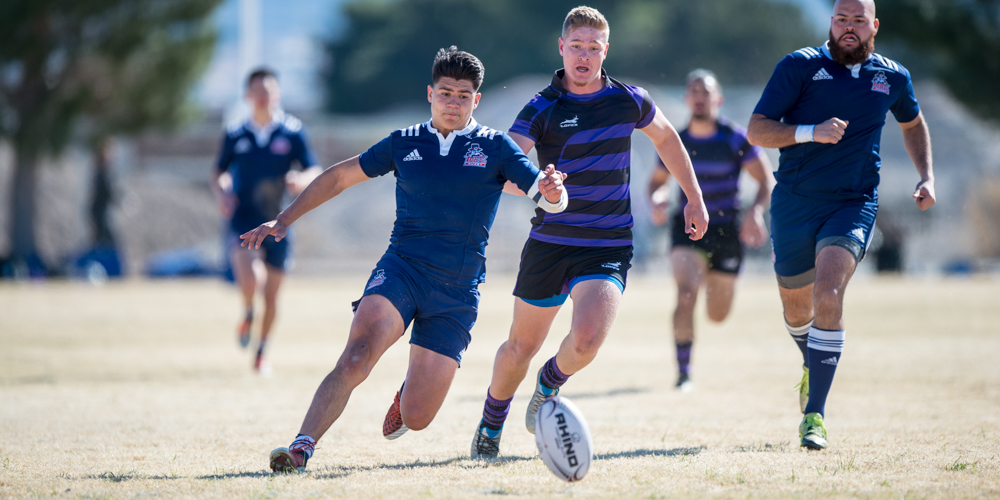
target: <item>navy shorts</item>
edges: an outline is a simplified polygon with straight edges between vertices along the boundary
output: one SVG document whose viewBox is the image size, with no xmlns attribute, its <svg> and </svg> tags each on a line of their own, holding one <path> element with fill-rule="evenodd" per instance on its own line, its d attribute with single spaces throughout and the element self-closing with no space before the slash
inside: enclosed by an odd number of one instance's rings
<svg viewBox="0 0 1000 500">
<path fill-rule="evenodd" d="M 863 259 L 872 238 L 878 206 L 877 200 L 862 199 L 854 200 L 822 200 L 804 197 L 776 188 L 773 192 L 771 206 L 771 238 L 774 267 L 780 285 L 785 288 L 801 288 L 813 283 L 815 276 L 815 259 L 821 248 L 830 245 L 840 246 L 851 252 L 858 263 Z"/>
<path fill-rule="evenodd" d="M 379 261 L 366 284 L 363 296 L 376 294 L 387 298 L 399 312 L 404 322 L 404 330 L 413 322 L 410 343 L 454 359 L 459 363 L 471 340 L 470 332 L 477 318 L 480 295 L 476 286 L 463 287 L 447 284 L 420 273 L 399 256 L 388 253 Z"/>
<path fill-rule="evenodd" d="M 550 307 L 562 305 L 573 287 L 580 282 L 595 279 L 603 279 L 611 282 L 624 292 L 628 270 L 631 266 L 632 246 L 604 247 L 587 247 L 556 244 L 539 241 L 529 238 L 526 243 L 522 252 L 520 267 L 513 294 L 528 303 L 540 307 Z"/>
<path fill-rule="evenodd" d="M 739 231 L 737 221 L 719 223 L 711 221 L 705 234 L 700 240 L 691 240 L 688 234 L 684 232 L 684 219 L 682 214 L 678 214 L 673 220 L 671 233 L 672 237 L 672 248 L 683 247 L 693 248 L 704 255 L 708 264 L 708 270 L 732 274 L 739 274 L 744 255 L 743 247 L 739 240 Z"/>
<path fill-rule="evenodd" d="M 280 241 L 275 241 L 274 236 L 267 236 L 262 243 L 259 250 L 263 253 L 263 260 L 269 266 L 286 272 L 291 266 L 291 231 Z M 230 248 L 237 248 L 243 243 L 240 237 L 241 233 L 233 232 L 230 237 Z"/>
</svg>

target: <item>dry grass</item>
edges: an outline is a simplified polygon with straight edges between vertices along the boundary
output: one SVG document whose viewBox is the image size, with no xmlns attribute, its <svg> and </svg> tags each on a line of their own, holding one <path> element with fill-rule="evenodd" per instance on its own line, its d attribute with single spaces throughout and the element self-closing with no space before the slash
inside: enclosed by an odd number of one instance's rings
<svg viewBox="0 0 1000 500">
<path fill-rule="evenodd" d="M 563 390 L 589 418 L 598 457 L 586 480 L 573 486 L 555 479 L 536 456 L 533 439 L 520 424 L 530 387 L 526 383 L 515 400 L 501 449 L 506 458 L 490 466 L 466 459 L 489 379 L 494 350 L 506 336 L 511 311 L 510 281 L 495 277 L 483 289 L 483 307 L 466 360 L 438 417 L 429 429 L 386 443 L 379 434 L 382 417 L 405 373 L 406 345 L 395 345 L 356 393 L 342 418 L 324 438 L 306 476 L 271 475 L 267 470 L 267 452 L 293 438 L 315 388 L 342 349 L 350 316 L 349 302 L 359 294 L 364 277 L 321 280 L 291 279 L 284 290 L 282 315 L 271 349 L 276 376 L 266 380 L 250 375 L 250 353 L 237 349 L 232 331 L 239 313 L 235 292 L 217 282 L 126 282 L 95 288 L 73 283 L 0 285 L 0 497 L 114 498 L 143 497 L 269 498 L 274 497 L 542 497 L 672 498 L 697 497 L 947 498 L 1000 496 L 1000 306 L 1000 283 L 994 280 L 957 281 L 857 279 L 848 294 L 848 344 L 826 413 L 832 444 L 826 452 L 805 452 L 797 446 L 797 395 L 792 389 L 799 376 L 798 352 L 783 330 L 773 279 L 744 277 L 731 319 L 720 326 L 701 320 L 694 358 L 696 390 L 688 395 L 672 390 L 674 368 L 667 326 L 673 298 L 669 277 L 633 277 L 616 329 L 593 365 L 573 378 Z M 532 370 L 553 353 L 568 324 L 565 310 Z"/>
</svg>

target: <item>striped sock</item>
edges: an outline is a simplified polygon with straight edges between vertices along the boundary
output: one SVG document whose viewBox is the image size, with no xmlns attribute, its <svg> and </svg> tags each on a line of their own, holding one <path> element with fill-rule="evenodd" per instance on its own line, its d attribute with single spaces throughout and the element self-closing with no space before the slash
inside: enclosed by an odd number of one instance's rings
<svg viewBox="0 0 1000 500">
<path fill-rule="evenodd" d="M 812 327 L 808 335 L 809 377 L 809 400 L 805 409 L 805 414 L 814 413 L 825 415 L 825 404 L 845 342 L 846 334 L 844 330 L 831 331 Z"/>
<path fill-rule="evenodd" d="M 809 367 L 809 361 L 807 345 L 807 339 L 813 321 L 811 320 L 804 325 L 797 327 L 792 327 L 785 320 L 785 326 L 788 332 L 796 343 L 802 354 L 803 358 L 803 364 L 807 367 Z"/>
<path fill-rule="evenodd" d="M 568 379 L 570 375 L 567 375 L 560 371 L 557 365 L 555 355 L 547 361 L 542 370 L 541 379 L 542 384 L 549 388 L 556 389 L 560 388 Z"/>
<path fill-rule="evenodd" d="M 513 397 L 505 400 L 499 400 L 494 398 L 488 391 L 486 401 L 484 405 L 482 420 L 485 426 L 491 430 L 498 431 L 503 427 L 505 420 L 508 414 Z"/>
<path fill-rule="evenodd" d="M 683 375 L 689 375 L 690 365 L 691 351 L 693 343 L 693 340 L 685 343 L 676 343 L 676 356 L 679 373 Z"/>
</svg>

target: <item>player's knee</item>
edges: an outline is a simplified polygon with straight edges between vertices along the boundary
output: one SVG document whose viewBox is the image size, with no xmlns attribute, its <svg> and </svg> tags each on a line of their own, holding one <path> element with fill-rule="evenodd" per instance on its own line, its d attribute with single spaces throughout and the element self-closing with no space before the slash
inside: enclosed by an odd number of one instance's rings
<svg viewBox="0 0 1000 500">
<path fill-rule="evenodd" d="M 436 414 L 436 410 L 420 404 L 414 405 L 407 405 L 401 408 L 401 418 L 408 429 L 416 431 L 422 430 L 429 426 Z"/>
<path fill-rule="evenodd" d="M 511 339 L 507 341 L 507 352 L 518 359 L 531 359 L 540 350 L 543 340 L 525 339 Z"/>
<path fill-rule="evenodd" d="M 698 295 L 699 287 L 695 286 L 682 286 L 678 286 L 677 307 L 683 309 L 688 310 L 694 308 L 696 304 Z"/>
<path fill-rule="evenodd" d="M 816 309 L 818 314 L 841 314 L 843 305 L 843 293 L 834 287 L 825 287 L 823 288 L 817 287 L 815 291 L 815 296 L 814 300 Z"/>
<path fill-rule="evenodd" d="M 588 325 L 588 326 L 576 329 L 573 333 L 573 346 L 574 350 L 578 355 L 589 356 L 595 354 L 597 350 L 600 346 L 604 337 L 603 332 L 596 328 Z"/>
<path fill-rule="evenodd" d="M 707 315 L 710 321 L 717 323 L 723 322 L 728 316 L 730 311 L 730 307 L 709 307 L 707 311 Z"/>
<path fill-rule="evenodd" d="M 343 354 L 337 367 L 343 374 L 349 377 L 358 377 L 362 379 L 367 377 L 370 367 L 369 363 L 371 351 L 367 343 L 359 342 L 348 346 Z"/>
</svg>

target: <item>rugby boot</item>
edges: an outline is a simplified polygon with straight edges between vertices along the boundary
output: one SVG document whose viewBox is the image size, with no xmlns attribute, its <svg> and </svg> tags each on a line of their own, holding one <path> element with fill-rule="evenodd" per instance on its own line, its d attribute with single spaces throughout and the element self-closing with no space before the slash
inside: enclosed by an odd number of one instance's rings
<svg viewBox="0 0 1000 500">
<path fill-rule="evenodd" d="M 800 412 L 805 414 L 805 410 L 809 397 L 809 368 L 803 364 L 803 374 L 800 383 L 794 387 L 799 393 Z"/>
<path fill-rule="evenodd" d="M 305 471 L 306 464 L 308 460 L 305 451 L 299 450 L 291 450 L 288 448 L 282 447 L 273 450 L 270 454 L 270 467 L 273 472 L 290 473 L 300 473 Z"/>
<path fill-rule="evenodd" d="M 688 374 L 681 373 L 679 376 L 675 386 L 680 392 L 685 393 L 690 392 L 693 388 L 693 383 Z"/>
<path fill-rule="evenodd" d="M 382 432 L 384 437 L 389 440 L 393 440 L 398 438 L 409 430 L 402 421 L 400 410 L 400 400 L 402 388 L 396 393 L 394 400 L 387 413 L 384 420 Z"/>
<path fill-rule="evenodd" d="M 258 352 L 255 358 L 254 367 L 254 371 L 259 375 L 263 377 L 270 377 L 272 374 L 272 369 L 269 362 L 264 358 L 263 353 L 258 351 Z"/>
<path fill-rule="evenodd" d="M 499 447 L 502 431 L 502 427 L 499 431 L 487 428 L 482 420 L 478 427 L 471 446 L 471 459 L 477 459 L 488 460 L 492 461 L 497 459 L 499 454 Z"/>
<path fill-rule="evenodd" d="M 799 427 L 799 434 L 801 441 L 801 446 L 813 450 L 821 450 L 827 448 L 827 433 L 822 416 L 818 413 L 810 413 L 805 415 Z"/>
<path fill-rule="evenodd" d="M 559 388 L 551 388 L 542 383 L 541 378 L 543 367 L 539 371 L 536 380 L 536 387 L 527 408 L 525 419 L 526 428 L 531 434 L 535 434 L 535 425 L 537 412 L 544 401 L 550 397 L 556 396 L 559 392 Z"/>
</svg>

